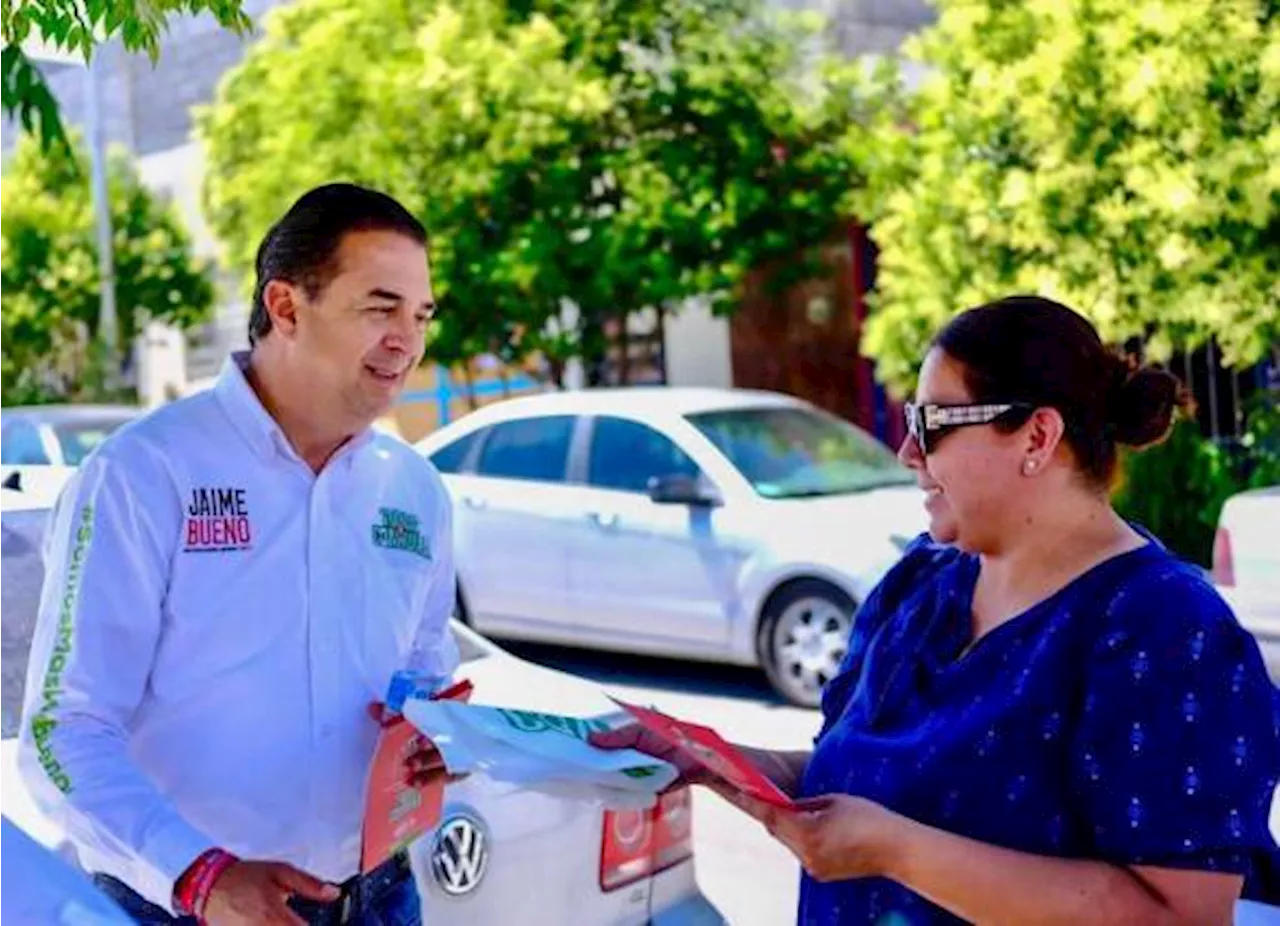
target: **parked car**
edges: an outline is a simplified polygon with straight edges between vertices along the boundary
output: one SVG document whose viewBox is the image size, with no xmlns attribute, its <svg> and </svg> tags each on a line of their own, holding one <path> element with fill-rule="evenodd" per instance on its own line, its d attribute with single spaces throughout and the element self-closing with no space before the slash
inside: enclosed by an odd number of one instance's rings
<svg viewBox="0 0 1280 926">
<path fill-rule="evenodd" d="M 8 737 L 18 728 L 28 653 L 43 580 L 41 543 L 52 502 L 45 498 L 7 488 L 0 488 L 0 552 L 4 578 L 0 585 L 0 613 L 4 614 L 0 627 L 0 682 L 2 689 L 3 736 Z"/>
<path fill-rule="evenodd" d="M 1231 605 L 1242 625 L 1253 633 L 1259 644 L 1273 680 L 1280 685 L 1280 485 L 1242 492 L 1228 499 L 1220 515 L 1213 553 L 1213 578 L 1220 591 Z"/>
<path fill-rule="evenodd" d="M 1213 554 L 1213 576 L 1218 585 L 1271 589 L 1280 597 L 1280 486 L 1271 486 L 1238 493 L 1227 500 L 1220 514 Z"/>
<path fill-rule="evenodd" d="M 52 500 L 82 460 L 110 434 L 142 413 L 142 409 L 130 406 L 85 405 L 51 405 L 47 406 L 7 407 L 0 411 L 0 483 L 11 489 L 20 489 Z"/>
<path fill-rule="evenodd" d="M 640 926 L 722 926 L 724 919 L 698 889 L 693 853 L 692 814 L 687 788 L 671 793 L 652 811 L 605 812 L 599 805 L 537 794 L 475 775 L 449 788 L 442 823 L 432 835 L 412 846 L 413 867 L 434 925 L 501 923 L 505 926 Z M 49 507 L 11 490 L 3 490 L 3 740 L 0 751 L 3 779 L 3 813 L 33 838 L 74 864 L 75 852 L 57 825 L 38 810 L 17 772 L 17 744 L 25 671 L 43 576 L 40 546 Z M 458 674 L 475 682 L 473 702 L 576 715 L 606 715 L 618 710 L 600 689 L 584 680 L 522 661 L 456 621 L 453 627 L 464 662 Z"/>
<path fill-rule="evenodd" d="M 475 628 L 495 636 L 762 666 L 777 691 L 790 702 L 811 707 L 842 661 L 855 608 L 926 522 L 922 494 L 894 454 L 867 433 L 800 400 L 772 393 L 737 390 L 630 388 L 565 392 L 513 399 L 485 407 L 430 435 L 416 446 L 439 468 L 454 499 L 460 616 Z"/>
</svg>

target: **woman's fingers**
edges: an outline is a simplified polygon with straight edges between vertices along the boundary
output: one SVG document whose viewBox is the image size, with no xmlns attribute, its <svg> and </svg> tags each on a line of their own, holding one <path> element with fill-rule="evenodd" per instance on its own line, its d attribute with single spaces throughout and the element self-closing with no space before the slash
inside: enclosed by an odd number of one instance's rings
<svg viewBox="0 0 1280 926">
<path fill-rule="evenodd" d="M 632 723 L 615 729 L 592 732 L 589 736 L 589 743 L 598 748 L 612 750 L 635 748 L 645 729 L 638 724 Z"/>
</svg>

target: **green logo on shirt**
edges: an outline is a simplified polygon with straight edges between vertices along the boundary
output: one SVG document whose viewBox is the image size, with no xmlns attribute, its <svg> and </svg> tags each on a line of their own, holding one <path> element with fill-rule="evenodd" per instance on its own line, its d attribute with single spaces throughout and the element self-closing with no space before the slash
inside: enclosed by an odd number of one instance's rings
<svg viewBox="0 0 1280 926">
<path fill-rule="evenodd" d="M 416 515 L 393 508 L 379 508 L 381 521 L 372 526 L 372 538 L 375 545 L 385 548 L 413 553 L 425 559 L 431 560 L 430 547 L 419 526 L 419 519 Z"/>
<path fill-rule="evenodd" d="M 69 794 L 73 787 L 70 778 L 54 755 L 50 740 L 57 723 L 54 714 L 58 707 L 62 691 L 62 676 L 71 653 L 75 620 L 84 568 L 84 563 L 92 537 L 94 509 L 90 504 L 82 507 L 60 601 L 55 639 L 42 685 L 40 708 L 31 721 L 32 736 L 41 766 L 58 789 Z"/>
</svg>

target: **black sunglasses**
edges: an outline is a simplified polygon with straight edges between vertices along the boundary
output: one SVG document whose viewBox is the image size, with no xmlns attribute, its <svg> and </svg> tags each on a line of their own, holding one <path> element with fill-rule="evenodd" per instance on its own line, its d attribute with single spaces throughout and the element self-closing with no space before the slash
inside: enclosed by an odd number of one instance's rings
<svg viewBox="0 0 1280 926">
<path fill-rule="evenodd" d="M 989 424 L 1016 413 L 1029 414 L 1035 407 L 1026 403 L 1005 403 L 948 405 L 907 403 L 904 407 L 907 431 L 925 455 L 933 452 L 942 438 L 955 429 L 964 427 Z"/>
</svg>

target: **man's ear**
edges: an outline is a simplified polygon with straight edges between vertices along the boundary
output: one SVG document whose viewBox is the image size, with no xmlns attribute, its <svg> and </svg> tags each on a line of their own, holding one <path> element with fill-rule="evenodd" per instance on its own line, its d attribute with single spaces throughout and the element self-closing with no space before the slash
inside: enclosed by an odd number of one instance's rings
<svg viewBox="0 0 1280 926">
<path fill-rule="evenodd" d="M 292 337 L 297 327 L 299 302 L 303 298 L 299 288 L 293 284 L 283 280 L 273 279 L 265 285 L 262 296 L 263 304 L 270 319 L 272 331 L 277 331 L 286 338 Z"/>
</svg>

